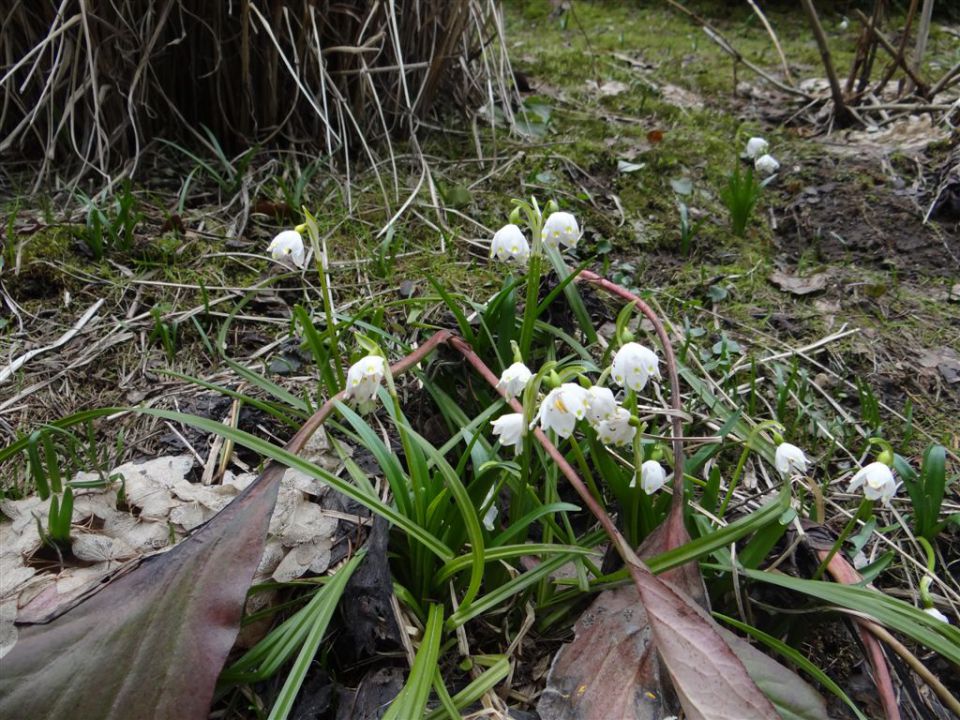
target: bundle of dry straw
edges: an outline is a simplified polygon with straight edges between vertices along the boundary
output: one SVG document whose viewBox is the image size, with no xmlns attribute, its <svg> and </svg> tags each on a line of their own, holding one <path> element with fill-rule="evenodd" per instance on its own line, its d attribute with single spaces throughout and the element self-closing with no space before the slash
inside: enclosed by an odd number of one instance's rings
<svg viewBox="0 0 960 720">
<path fill-rule="evenodd" d="M 0 0 L 0 84 L 3 100 L 0 116 L 0 152 L 6 160 L 40 160 L 40 176 L 74 164 L 107 177 L 133 173 L 145 148 L 156 137 L 192 144 L 203 141 L 207 127 L 224 149 L 237 151 L 253 144 L 283 146 L 328 153 L 364 151 L 372 160 L 377 140 L 415 133 L 419 121 L 443 104 L 469 109 L 506 100 L 511 84 L 496 0 L 69 0 Z"/>
</svg>

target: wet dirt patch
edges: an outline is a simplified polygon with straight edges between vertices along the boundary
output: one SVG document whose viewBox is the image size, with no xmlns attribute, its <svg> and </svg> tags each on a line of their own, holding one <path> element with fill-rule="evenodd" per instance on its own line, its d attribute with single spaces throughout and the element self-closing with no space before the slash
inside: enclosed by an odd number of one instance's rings
<svg viewBox="0 0 960 720">
<path fill-rule="evenodd" d="M 802 180 L 786 180 L 781 191 L 780 207 L 773 212 L 777 220 L 776 240 L 788 263 L 795 264 L 803 259 L 821 262 L 846 262 L 877 269 L 895 269 L 901 277 L 933 277 L 956 276 L 960 267 L 960 224 L 947 218 L 924 224 L 923 217 L 930 198 L 906 185 L 903 180 L 882 174 L 875 162 L 859 162 L 833 157 L 825 157 L 806 167 Z"/>
</svg>

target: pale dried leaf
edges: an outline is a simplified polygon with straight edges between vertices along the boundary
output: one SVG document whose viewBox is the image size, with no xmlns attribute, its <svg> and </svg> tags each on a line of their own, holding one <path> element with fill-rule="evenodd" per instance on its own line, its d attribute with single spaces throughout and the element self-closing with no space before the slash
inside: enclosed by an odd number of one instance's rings
<svg viewBox="0 0 960 720">
<path fill-rule="evenodd" d="M 792 276 L 778 270 L 772 273 L 768 279 L 781 290 L 796 295 L 800 296 L 822 291 L 826 286 L 828 275 L 825 273 L 817 273 L 806 277 Z"/>
<path fill-rule="evenodd" d="M 82 533 L 75 536 L 71 544 L 71 551 L 76 558 L 83 561 L 94 562 L 112 561 L 131 558 L 137 555 L 136 551 L 122 539 L 93 533 Z M 74 571 L 79 568 L 70 568 Z"/>
</svg>

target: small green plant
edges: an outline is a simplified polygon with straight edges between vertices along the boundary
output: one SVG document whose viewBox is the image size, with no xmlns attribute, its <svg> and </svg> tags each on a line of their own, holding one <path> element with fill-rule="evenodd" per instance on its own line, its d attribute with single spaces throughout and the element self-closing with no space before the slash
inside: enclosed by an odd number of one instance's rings
<svg viewBox="0 0 960 720">
<path fill-rule="evenodd" d="M 720 189 L 720 197 L 730 214 L 733 234 L 739 237 L 744 237 L 747 227 L 760 196 L 762 184 L 756 181 L 753 166 L 748 167 L 745 172 L 741 169 L 741 164 L 737 162 L 725 186 Z"/>
<path fill-rule="evenodd" d="M 130 180 L 124 180 L 111 204 L 100 206 L 92 199 L 80 193 L 80 197 L 86 208 L 85 223 L 77 234 L 85 244 L 95 260 L 101 260 L 108 251 L 130 252 L 134 247 L 136 227 L 144 217 L 138 208 L 138 201 L 132 190 Z"/>
<path fill-rule="evenodd" d="M 158 307 L 153 307 L 150 312 L 154 320 L 154 326 L 149 337 L 151 341 L 159 341 L 164 351 L 168 361 L 171 363 L 175 362 L 177 351 L 177 340 L 179 323 L 171 320 L 166 320 L 162 309 Z"/>
</svg>

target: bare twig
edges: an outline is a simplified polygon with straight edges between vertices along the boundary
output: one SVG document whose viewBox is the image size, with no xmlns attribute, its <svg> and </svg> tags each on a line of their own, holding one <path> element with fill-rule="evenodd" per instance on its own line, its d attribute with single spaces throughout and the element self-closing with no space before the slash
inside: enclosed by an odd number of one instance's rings
<svg viewBox="0 0 960 720">
<path fill-rule="evenodd" d="M 751 8 L 758 17 L 769 35 L 780 58 L 785 78 L 791 85 L 795 82 L 790 72 L 786 57 L 778 38 L 773 28 L 764 14 L 754 0 L 746 0 Z"/>
<path fill-rule="evenodd" d="M 879 43 L 882 48 L 892 57 L 894 66 L 900 66 L 916 85 L 920 95 L 924 96 L 927 94 L 926 85 L 915 73 L 906 62 L 902 54 L 887 39 L 880 31 L 870 25 L 869 21 L 863 13 L 858 9 L 854 9 L 854 12 L 858 18 L 870 31 Z M 887 82 L 882 82 L 877 90 L 882 90 L 882 86 Z"/>
<path fill-rule="evenodd" d="M 841 123 L 848 123 L 852 116 L 844 98 L 832 61 L 826 37 L 819 19 L 811 0 L 800 0 L 815 37 L 830 87 L 836 116 Z"/>
</svg>

